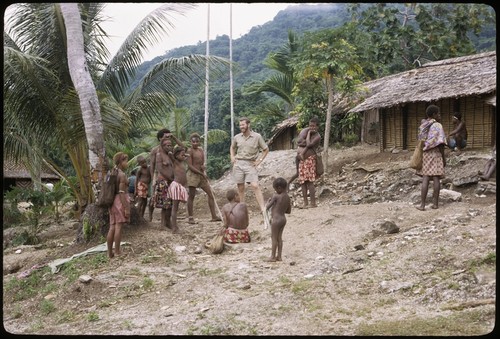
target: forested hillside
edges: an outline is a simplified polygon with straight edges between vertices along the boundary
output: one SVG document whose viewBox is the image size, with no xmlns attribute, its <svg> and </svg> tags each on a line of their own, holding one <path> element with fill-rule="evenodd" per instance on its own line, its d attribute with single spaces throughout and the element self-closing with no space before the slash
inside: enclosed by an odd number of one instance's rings
<svg viewBox="0 0 500 339">
<path fill-rule="evenodd" d="M 303 5 L 291 6 L 277 14 L 274 19 L 260 26 L 253 27 L 248 33 L 237 39 L 233 39 L 232 45 L 233 53 L 233 61 L 237 64 L 233 80 L 235 89 L 253 81 L 264 80 L 271 74 L 271 70 L 264 66 L 263 62 L 270 52 L 278 50 L 281 46 L 287 42 L 288 30 L 292 30 L 297 33 L 321 29 L 338 27 L 350 19 L 346 9 L 348 4 L 343 3 L 339 4 Z M 139 79 L 152 66 L 164 58 L 179 57 L 191 54 L 206 54 L 206 42 L 195 45 L 185 46 L 174 49 L 143 64 L 138 75 Z M 209 47 L 211 55 L 229 58 L 229 35 L 221 35 L 210 41 Z"/>
<path fill-rule="evenodd" d="M 472 9 L 447 8 L 445 3 L 441 7 L 428 4 L 420 4 L 416 6 L 401 4 L 360 4 L 337 3 L 329 4 L 291 6 L 279 12 L 272 21 L 252 28 L 248 33 L 232 41 L 232 58 L 235 65 L 233 69 L 234 109 L 235 117 L 248 116 L 252 119 L 252 126 L 267 139 L 272 136 L 272 127 L 288 116 L 280 98 L 266 92 L 249 95 L 247 90 L 253 83 L 262 83 L 278 72 L 264 65 L 266 58 L 287 46 L 290 32 L 296 33 L 299 39 L 310 33 L 344 28 L 349 41 L 359 52 L 364 81 L 402 71 L 407 67 L 417 67 L 421 60 L 413 60 L 419 52 L 399 50 L 398 41 L 410 41 L 404 49 L 417 45 L 420 38 L 407 31 L 425 29 L 422 45 L 436 43 L 422 58 L 422 62 L 488 51 L 496 48 L 496 29 L 494 24 L 488 21 L 460 19 Z M 211 74 L 209 90 L 209 130 L 216 129 L 230 132 L 230 95 L 229 72 L 221 78 Z M 202 80 L 182 88 L 183 95 L 176 101 L 177 106 L 189 115 L 184 121 L 185 131 L 204 132 L 205 94 Z M 138 80 L 154 65 L 166 58 L 175 58 L 195 54 L 205 55 L 206 51 L 206 41 L 194 45 L 177 48 L 142 64 L 138 73 Z M 231 140 L 227 139 L 217 145 L 209 145 L 209 176 L 218 177 L 229 166 L 226 158 L 214 158 L 214 154 L 226 154 Z M 210 41 L 210 55 L 229 59 L 229 35 L 221 35 Z M 408 30 L 401 29 L 405 14 L 408 18 Z M 494 18 L 494 9 L 482 6 L 488 10 Z M 439 37 L 432 42 L 433 34 Z M 373 33 L 380 31 L 380 35 Z"/>
</svg>

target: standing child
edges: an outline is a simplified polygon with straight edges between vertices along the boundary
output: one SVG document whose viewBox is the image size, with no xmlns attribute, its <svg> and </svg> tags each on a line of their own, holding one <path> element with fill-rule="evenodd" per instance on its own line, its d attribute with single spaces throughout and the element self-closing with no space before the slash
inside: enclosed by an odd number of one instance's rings
<svg viewBox="0 0 500 339">
<path fill-rule="evenodd" d="M 187 172 L 187 183 L 189 191 L 189 195 L 187 204 L 188 216 L 188 224 L 194 224 L 196 223 L 193 216 L 193 206 L 197 188 L 199 187 L 207 194 L 208 204 L 212 218 L 210 221 L 214 222 L 222 220 L 216 213 L 216 205 L 215 198 L 213 193 L 207 176 L 205 170 L 204 155 L 204 151 L 199 147 L 200 143 L 200 137 L 198 133 L 192 133 L 190 137 L 191 147 L 187 151 L 188 156 L 187 163 L 188 167 Z"/>
<path fill-rule="evenodd" d="M 135 188 L 134 197 L 137 197 L 138 208 L 140 216 L 144 218 L 145 211 L 147 204 L 149 186 L 151 182 L 151 172 L 146 159 L 142 156 L 138 156 L 137 160 L 140 167 L 138 169 L 136 175 L 135 184 Z"/>
<path fill-rule="evenodd" d="M 275 189 L 275 193 L 268 201 L 266 205 L 266 211 L 272 208 L 271 223 L 271 228 L 272 248 L 271 257 L 267 261 L 271 262 L 282 261 L 282 249 L 283 245 L 282 234 L 287 221 L 285 214 L 291 214 L 291 204 L 290 199 L 287 193 L 287 182 L 284 178 L 280 177 L 274 180 L 273 187 Z"/>
<path fill-rule="evenodd" d="M 186 170 L 184 165 L 187 157 L 185 154 L 185 150 L 183 146 L 178 145 L 174 148 L 173 155 L 173 163 L 174 179 L 169 187 L 169 193 L 172 200 L 172 204 L 171 223 L 173 233 L 177 233 L 179 230 L 177 223 L 177 216 L 180 202 L 187 202 L 188 198 L 188 193 L 186 188 L 187 180 Z"/>
<path fill-rule="evenodd" d="M 112 205 L 109 209 L 110 221 L 110 227 L 107 236 L 107 249 L 108 257 L 112 258 L 121 254 L 120 248 L 122 227 L 125 223 L 130 222 L 130 197 L 128 193 L 128 179 L 124 172 L 128 165 L 128 155 L 122 152 L 117 152 L 113 158 L 113 162 L 117 171 L 117 179 L 116 183 L 118 188 L 118 192 L 115 195 L 114 201 Z M 114 253 L 113 250 L 113 242 L 114 244 Z"/>
</svg>

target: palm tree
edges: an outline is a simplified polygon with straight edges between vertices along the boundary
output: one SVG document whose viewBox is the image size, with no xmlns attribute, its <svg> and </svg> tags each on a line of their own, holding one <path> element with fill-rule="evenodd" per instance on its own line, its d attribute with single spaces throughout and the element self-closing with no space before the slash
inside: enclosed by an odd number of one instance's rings
<svg viewBox="0 0 500 339">
<path fill-rule="evenodd" d="M 201 77 L 207 58 L 201 55 L 164 59 L 149 70 L 135 88 L 131 86 L 146 49 L 157 41 L 162 34 L 167 34 L 173 26 L 169 20 L 171 14 L 180 14 L 198 5 L 185 3 L 169 3 L 153 11 L 140 22 L 109 62 L 105 41 L 107 35 L 101 28 L 103 3 L 78 3 L 81 23 L 86 67 L 98 96 L 101 118 L 85 115 L 79 100 L 82 88 L 75 89 L 76 83 L 72 80 L 68 63 L 67 42 L 75 28 L 71 30 L 65 25 L 77 20 L 68 17 L 65 22 L 59 3 L 17 3 L 7 23 L 9 28 L 4 34 L 4 153 L 32 167 L 33 154 L 57 167 L 48 154 L 47 149 L 60 146 L 68 154 L 79 182 L 73 188 L 81 209 L 95 200 L 92 185 L 98 165 L 99 151 L 94 151 L 95 146 L 105 156 L 104 144 L 100 145 L 99 124 L 101 124 L 105 143 L 119 143 L 126 139 L 129 129 L 148 127 L 174 105 L 181 84 L 191 81 L 204 81 Z M 210 56 L 210 66 L 218 75 L 228 64 L 226 59 Z M 90 152 L 97 154 L 97 158 L 88 156 Z M 69 173 L 59 172 L 62 177 L 67 177 Z M 89 135 L 97 131 L 97 137 Z M 88 129 L 90 123 L 96 124 Z"/>
<path fill-rule="evenodd" d="M 296 104 L 293 94 L 293 90 L 296 84 L 296 81 L 294 75 L 294 71 L 290 64 L 292 58 L 298 49 L 298 37 L 293 31 L 289 30 L 288 33 L 288 43 L 281 47 L 277 52 L 273 52 L 269 54 L 264 63 L 268 67 L 279 72 L 264 81 L 249 86 L 246 92 L 248 94 L 254 94 L 266 92 L 274 94 L 283 100 L 287 105 L 287 113 L 294 110 Z"/>
</svg>

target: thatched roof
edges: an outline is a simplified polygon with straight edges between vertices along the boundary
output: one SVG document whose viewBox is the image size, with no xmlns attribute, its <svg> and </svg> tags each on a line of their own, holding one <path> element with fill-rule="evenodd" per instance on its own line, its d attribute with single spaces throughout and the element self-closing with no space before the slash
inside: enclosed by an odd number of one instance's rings
<svg viewBox="0 0 500 339">
<path fill-rule="evenodd" d="M 496 90 L 496 51 L 448 59 L 427 63 L 420 68 L 400 73 L 364 83 L 362 87 L 367 88 L 366 98 L 362 103 L 354 107 L 350 112 L 359 112 L 373 109 L 389 107 L 412 102 L 430 102 L 447 98 L 456 98 L 474 95 L 493 94 Z"/>
<path fill-rule="evenodd" d="M 10 159 L 4 159 L 3 168 L 3 178 L 26 179 L 31 179 L 31 175 L 24 165 L 20 163 L 16 163 L 16 162 Z M 43 172 L 41 174 L 41 179 L 60 179 L 58 175 L 57 175 L 47 168 L 43 168 Z"/>
<path fill-rule="evenodd" d="M 271 138 L 267 141 L 267 145 L 270 146 L 276 138 L 289 128 L 292 127 L 296 126 L 298 122 L 298 117 L 294 116 L 286 119 L 280 123 L 275 126 L 272 130 L 272 134 Z"/>
</svg>

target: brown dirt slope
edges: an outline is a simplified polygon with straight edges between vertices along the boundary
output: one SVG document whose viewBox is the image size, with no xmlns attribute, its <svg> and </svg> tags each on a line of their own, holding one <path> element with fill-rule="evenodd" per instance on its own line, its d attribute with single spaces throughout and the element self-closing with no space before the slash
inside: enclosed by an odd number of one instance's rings
<svg viewBox="0 0 500 339">
<path fill-rule="evenodd" d="M 205 194 L 201 191 L 195 201 L 196 226 L 187 224 L 184 211 L 179 222 L 182 232 L 177 234 L 161 229 L 157 209 L 152 223 L 138 227 L 126 227 L 122 240 L 128 242 L 121 257 L 108 261 L 105 254 L 96 254 L 71 261 L 55 275 L 46 268 L 35 270 L 26 278 L 18 278 L 20 273 L 38 264 L 73 255 L 100 243 L 102 239 L 86 244 L 74 244 L 75 230 L 70 221 L 48 228 L 41 246 L 6 247 L 3 252 L 4 276 L 3 315 L 5 331 L 16 334 L 155 335 L 479 335 L 490 333 L 495 326 L 496 271 L 496 182 L 478 182 L 476 177 L 488 157 L 488 150 L 470 150 L 458 155 L 450 152 L 439 210 L 418 211 L 414 206 L 419 201 L 420 189 L 419 178 L 406 165 L 411 155 L 407 152 L 379 154 L 377 147 L 367 145 L 344 149 L 331 149 L 327 174 L 316 183 L 319 207 L 312 209 L 300 209 L 300 188 L 293 184 L 290 192 L 294 205 L 284 230 L 283 262 L 269 263 L 263 260 L 270 255 L 270 230 L 264 230 L 253 193 L 248 191 L 246 198 L 251 210 L 251 243 L 227 246 L 222 254 L 212 256 L 203 246 L 222 224 L 211 223 Z M 272 195 L 272 182 L 277 175 L 289 178 L 294 172 L 293 151 L 276 151 L 269 154 L 260 171 L 265 199 Z M 220 208 L 225 202 L 225 191 L 234 185 L 227 175 L 213 184 Z M 79 282 L 81 275 L 90 275 L 91 282 Z"/>
</svg>

